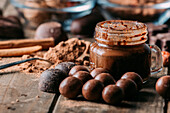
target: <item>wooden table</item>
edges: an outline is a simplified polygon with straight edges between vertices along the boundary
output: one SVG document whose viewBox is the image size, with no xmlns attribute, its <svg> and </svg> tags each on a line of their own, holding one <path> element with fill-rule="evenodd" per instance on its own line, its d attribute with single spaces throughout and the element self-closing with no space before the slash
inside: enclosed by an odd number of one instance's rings
<svg viewBox="0 0 170 113">
<path fill-rule="evenodd" d="M 0 113 L 23 113 L 21 112 L 28 113 L 45 113 L 49 112 L 58 113 L 113 113 L 111 112 L 118 113 L 165 113 L 164 108 L 165 104 L 163 98 L 158 95 L 155 90 L 155 85 L 156 81 L 159 77 L 164 75 L 164 71 L 159 74 L 159 76 L 155 76 L 150 78 L 150 79 L 144 86 L 144 87 L 133 100 L 129 101 L 124 101 L 118 106 L 109 105 L 101 102 L 99 103 L 87 101 L 83 98 L 80 97 L 75 100 L 71 100 L 59 95 L 42 92 L 38 90 L 38 82 L 40 74 L 28 74 L 20 72 L 13 67 L 10 68 L 5 70 L 0 70 Z M 0 64 L 3 64 L 15 61 L 20 60 L 20 58 L 4 58 L 0 60 Z M 170 113 L 170 102 L 169 104 L 168 111 L 166 112 Z"/>
</svg>

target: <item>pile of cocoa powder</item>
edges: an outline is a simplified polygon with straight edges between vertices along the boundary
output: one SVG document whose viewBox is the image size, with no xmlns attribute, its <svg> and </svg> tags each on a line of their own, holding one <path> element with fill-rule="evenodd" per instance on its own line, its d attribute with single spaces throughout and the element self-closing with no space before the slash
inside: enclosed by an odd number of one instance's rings
<svg viewBox="0 0 170 113">
<path fill-rule="evenodd" d="M 84 51 L 88 48 L 89 50 L 90 42 L 88 41 L 80 40 L 76 38 L 75 38 L 68 39 L 70 40 L 60 42 L 59 44 L 54 47 L 48 49 L 50 50 L 46 51 L 48 52 L 42 51 L 28 55 L 24 55 L 23 54 L 22 59 L 34 58 L 32 57 L 38 58 L 42 58 L 50 61 L 54 64 L 51 64 L 45 61 L 41 61 L 39 60 L 27 62 L 19 65 L 17 66 L 19 67 L 21 71 L 32 73 L 40 73 L 49 68 L 53 68 L 58 64 L 62 62 L 71 61 L 69 62 L 74 62 L 77 64 L 85 65 L 89 65 L 89 51 Z M 85 53 L 85 57 L 84 55 Z"/>
</svg>

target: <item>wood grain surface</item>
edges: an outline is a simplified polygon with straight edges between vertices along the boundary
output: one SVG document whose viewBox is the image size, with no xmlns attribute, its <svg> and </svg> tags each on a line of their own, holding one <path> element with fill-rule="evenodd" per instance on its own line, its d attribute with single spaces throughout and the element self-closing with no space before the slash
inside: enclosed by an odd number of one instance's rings
<svg viewBox="0 0 170 113">
<path fill-rule="evenodd" d="M 38 79 L 37 75 L 33 74 L 29 74 L 23 73 L 14 70 L 12 71 L 8 71 L 0 72 L 0 113 L 47 113 L 49 110 L 55 94 L 45 93 L 38 90 Z M 11 58 L 11 60 L 10 60 L 6 58 L 1 60 L 0 62 L 2 65 L 4 61 L 6 63 L 8 62 L 6 61 L 11 62 L 19 59 L 17 58 Z"/>
</svg>

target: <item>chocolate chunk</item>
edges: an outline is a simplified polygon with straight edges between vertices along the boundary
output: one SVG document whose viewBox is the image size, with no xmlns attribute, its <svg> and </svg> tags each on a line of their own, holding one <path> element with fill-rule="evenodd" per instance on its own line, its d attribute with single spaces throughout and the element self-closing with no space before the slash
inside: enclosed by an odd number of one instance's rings
<svg viewBox="0 0 170 113">
<path fill-rule="evenodd" d="M 116 86 L 118 86 L 123 89 L 125 95 L 125 99 L 129 99 L 133 97 L 137 92 L 137 86 L 135 82 L 129 79 L 121 79 L 117 81 Z"/>
<path fill-rule="evenodd" d="M 69 76 L 73 76 L 76 72 L 81 71 L 85 71 L 89 72 L 89 71 L 85 66 L 77 65 L 78 66 L 74 66 L 71 70 L 70 69 Z"/>
<path fill-rule="evenodd" d="M 97 80 L 101 81 L 104 85 L 105 86 L 112 84 L 115 84 L 116 82 L 114 78 L 112 77 L 113 76 L 108 73 L 102 73 L 98 74 L 95 78 L 95 80 Z"/>
<path fill-rule="evenodd" d="M 53 37 L 55 41 L 55 44 L 57 44 L 62 41 L 66 41 L 68 38 L 65 32 L 64 32 L 61 24 L 57 22 L 48 22 L 41 24 L 36 30 L 35 37 L 33 38 L 38 39 L 40 39 Z"/>
<path fill-rule="evenodd" d="M 96 10 L 95 9 L 92 13 L 86 16 L 73 20 L 72 24 L 71 25 L 71 33 L 72 33 L 76 35 L 84 36 L 88 36 L 92 37 L 94 33 L 95 27 L 97 23 L 105 20 L 103 16 Z"/>
<path fill-rule="evenodd" d="M 92 80 L 87 81 L 83 86 L 82 91 L 82 93 L 85 99 L 90 100 L 100 100 L 102 96 L 102 91 L 104 87 L 104 85 L 102 84 L 103 83 L 97 80 L 92 79 Z"/>
<path fill-rule="evenodd" d="M 72 77 L 68 77 L 64 79 L 61 83 L 59 87 L 59 90 L 62 95 L 68 98 L 76 98 L 80 93 L 81 95 L 81 91 L 83 84 L 78 78 Z"/>
<path fill-rule="evenodd" d="M 111 104 L 117 104 L 121 102 L 124 96 L 124 94 L 123 90 L 119 87 L 115 85 L 109 85 L 103 89 L 102 93 L 102 97 L 105 102 Z"/>
<path fill-rule="evenodd" d="M 90 74 L 91 74 L 94 79 L 98 74 L 103 73 L 108 73 L 108 71 L 106 69 L 102 68 L 94 68 L 96 69 L 92 70 Z"/>
<path fill-rule="evenodd" d="M 160 96 L 161 95 L 163 98 L 170 99 L 170 76 L 168 75 L 169 76 L 164 76 L 158 79 L 158 81 L 156 83 L 156 90 Z"/>
<path fill-rule="evenodd" d="M 66 73 L 58 69 L 49 69 L 45 71 L 41 74 L 39 82 L 39 89 L 44 92 L 54 93 L 58 93 L 59 91 L 59 86 L 62 81 L 67 77 Z"/>
<path fill-rule="evenodd" d="M 59 69 L 65 72 L 66 74 L 67 72 L 67 76 L 72 67 L 74 67 L 76 64 L 72 62 L 61 62 L 63 63 L 59 63 L 59 64 L 55 66 L 55 69 Z"/>
<path fill-rule="evenodd" d="M 92 77 L 89 72 L 85 71 L 79 71 L 77 72 L 72 76 L 75 77 L 81 80 L 83 83 L 84 85 L 88 80 L 92 79 Z"/>
<path fill-rule="evenodd" d="M 134 81 L 136 83 L 138 90 L 142 89 L 143 81 L 143 80 L 140 75 L 134 72 L 128 72 L 124 74 L 121 78 L 122 79 L 130 79 Z"/>
</svg>

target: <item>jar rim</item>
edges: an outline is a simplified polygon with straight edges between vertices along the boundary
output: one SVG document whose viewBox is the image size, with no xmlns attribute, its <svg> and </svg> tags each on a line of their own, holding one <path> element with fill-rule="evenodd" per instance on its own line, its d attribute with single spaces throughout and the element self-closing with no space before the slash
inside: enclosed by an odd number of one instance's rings
<svg viewBox="0 0 170 113">
<path fill-rule="evenodd" d="M 104 21 L 100 22 L 96 25 L 95 32 L 95 36 L 94 36 L 97 41 L 110 45 L 134 45 L 144 43 L 147 41 L 147 28 L 146 24 L 145 24 L 141 22 L 125 20 L 107 20 L 109 21 Z"/>
</svg>

